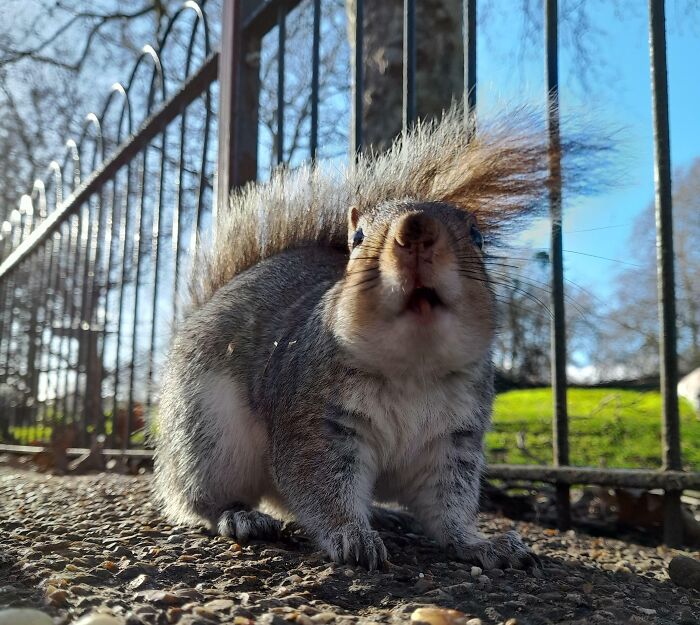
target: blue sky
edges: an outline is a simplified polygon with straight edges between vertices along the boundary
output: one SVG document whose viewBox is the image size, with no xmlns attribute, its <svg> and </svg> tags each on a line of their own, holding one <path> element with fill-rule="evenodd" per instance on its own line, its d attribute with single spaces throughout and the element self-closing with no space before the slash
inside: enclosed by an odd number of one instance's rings
<svg viewBox="0 0 700 625">
<path fill-rule="evenodd" d="M 621 17 L 616 13 L 613 2 L 591 2 L 592 29 L 590 67 L 595 80 L 584 90 L 575 78 L 577 68 L 569 48 L 561 45 L 560 76 L 562 116 L 577 110 L 592 108 L 592 118 L 611 128 L 621 128 L 619 149 L 624 156 L 623 176 L 616 187 L 594 197 L 567 199 L 564 220 L 564 247 L 567 278 L 604 298 L 610 296 L 616 273 L 624 267 L 623 263 L 591 258 L 583 253 L 627 261 L 630 232 L 635 219 L 643 211 L 650 209 L 654 191 L 651 95 L 646 2 Z M 528 99 L 534 102 L 543 102 L 544 84 L 543 35 L 522 54 L 522 21 L 518 12 L 507 12 L 507 3 L 498 3 L 497 12 L 493 10 L 480 28 L 478 41 L 477 100 L 482 114 L 497 97 L 516 102 Z M 680 9 L 681 3 L 667 2 L 667 27 L 672 168 L 685 167 L 700 155 L 700 13 L 689 18 Z M 525 246 L 547 246 L 547 223 L 541 222 L 519 238 Z M 559 37 L 566 40 L 568 33 L 563 27 Z"/>
</svg>

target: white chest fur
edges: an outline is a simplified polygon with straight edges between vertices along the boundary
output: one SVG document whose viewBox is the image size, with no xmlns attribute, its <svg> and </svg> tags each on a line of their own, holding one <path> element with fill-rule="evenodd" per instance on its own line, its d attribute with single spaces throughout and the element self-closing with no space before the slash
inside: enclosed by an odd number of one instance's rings
<svg viewBox="0 0 700 625">
<path fill-rule="evenodd" d="M 473 383 L 467 375 L 454 374 L 442 379 L 432 379 L 379 381 L 373 378 L 363 380 L 343 392 L 340 403 L 344 408 L 365 416 L 358 425 L 359 433 L 371 448 L 378 472 L 389 472 L 400 469 L 434 439 L 448 435 L 452 432 L 465 429 L 483 431 L 489 424 L 482 422 L 489 410 L 482 406 L 482 394 L 474 392 Z"/>
</svg>

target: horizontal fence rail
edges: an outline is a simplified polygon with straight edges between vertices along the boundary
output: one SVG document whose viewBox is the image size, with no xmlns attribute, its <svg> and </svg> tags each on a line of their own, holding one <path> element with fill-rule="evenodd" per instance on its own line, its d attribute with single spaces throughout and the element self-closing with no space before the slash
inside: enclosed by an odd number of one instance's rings
<svg viewBox="0 0 700 625">
<path fill-rule="evenodd" d="M 124 84 L 113 85 L 100 112 L 87 114 L 79 139 L 66 141 L 63 155 L 52 163 L 0 228 L 0 451 L 28 453 L 60 449 L 68 457 L 84 455 L 90 447 L 106 456 L 149 459 L 147 418 L 157 413 L 159 375 L 173 328 L 181 318 L 186 276 L 201 235 L 211 231 L 233 188 L 258 178 L 263 40 L 273 32 L 276 36 L 274 80 L 276 86 L 270 162 L 289 164 L 289 81 L 287 61 L 297 50 L 289 50 L 290 17 L 305 5 L 310 12 L 309 160 L 316 160 L 322 147 L 319 136 L 323 1 L 319 0 L 223 0 L 220 18 L 220 45 L 216 47 L 206 1 L 187 0 L 170 18 L 156 44 L 144 46 Z M 569 467 L 564 290 L 561 219 L 562 189 L 550 188 L 551 228 L 552 386 L 554 391 L 553 466 L 490 466 L 489 477 L 510 482 L 543 482 L 555 485 L 558 522 L 561 528 L 570 526 L 570 486 L 576 484 L 665 489 L 665 542 L 676 546 L 682 541 L 680 498 L 683 489 L 700 488 L 700 473 L 681 471 L 676 359 L 669 135 L 664 2 L 649 1 L 656 174 L 663 411 L 663 469 L 659 471 Z M 349 155 L 361 152 L 366 143 L 363 118 L 366 59 L 364 0 L 354 0 L 348 22 L 352 42 L 348 70 L 351 75 Z M 552 178 L 559 181 L 559 138 L 558 1 L 544 1 L 546 95 Z M 417 121 L 417 14 L 421 0 L 403 0 L 402 124 L 405 129 Z M 477 98 L 477 0 L 463 0 L 464 104 L 467 114 L 475 110 Z"/>
</svg>

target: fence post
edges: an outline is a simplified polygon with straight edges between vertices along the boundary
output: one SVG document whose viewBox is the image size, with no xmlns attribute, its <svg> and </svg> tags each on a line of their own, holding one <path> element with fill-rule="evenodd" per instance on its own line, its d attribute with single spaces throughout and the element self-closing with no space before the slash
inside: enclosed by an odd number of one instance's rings
<svg viewBox="0 0 700 625">
<path fill-rule="evenodd" d="M 549 195 L 551 223 L 551 265 L 552 285 L 551 300 L 553 316 L 551 326 L 551 369 L 554 404 L 553 427 L 553 463 L 555 467 L 569 465 L 566 362 L 566 343 L 563 264 L 560 141 L 558 77 L 558 13 L 557 0 L 547 0 L 545 6 L 545 26 L 546 80 L 548 115 L 550 191 Z M 570 490 L 568 484 L 556 483 L 556 496 L 557 522 L 559 529 L 568 529 L 571 523 L 570 512 Z"/>
<path fill-rule="evenodd" d="M 682 470 L 680 438 L 679 409 L 677 391 L 678 375 L 676 345 L 676 319 L 672 214 L 672 201 L 668 101 L 664 0 L 649 0 L 650 40 L 650 49 L 654 135 L 654 158 L 655 198 L 658 302 L 660 327 L 659 338 L 660 362 L 660 382 L 663 399 L 663 470 Z M 683 531 L 681 511 L 681 491 L 666 491 L 664 501 L 664 540 L 668 546 L 677 547 L 683 542 Z"/>
<path fill-rule="evenodd" d="M 232 189 L 257 177 L 258 99 L 260 86 L 259 69 L 261 38 L 258 34 L 249 32 L 244 28 L 245 20 L 255 7 L 255 2 L 250 0 L 225 0 L 222 9 L 222 35 L 219 62 L 219 115 L 217 185 L 215 212 L 228 205 L 228 198 Z"/>
<path fill-rule="evenodd" d="M 354 40 L 354 58 L 352 62 L 352 99 L 353 103 L 352 116 L 351 153 L 357 155 L 361 153 L 363 146 L 363 124 L 364 100 L 364 0 L 355 0 L 354 25 L 354 32 L 352 36 Z"/>
<path fill-rule="evenodd" d="M 463 29 L 464 51 L 464 88 L 465 92 L 464 101 L 464 108 L 465 118 L 470 125 L 471 123 L 471 116 L 475 113 L 476 105 L 476 81 L 477 59 L 476 32 L 476 0 L 463 0 Z"/>
</svg>

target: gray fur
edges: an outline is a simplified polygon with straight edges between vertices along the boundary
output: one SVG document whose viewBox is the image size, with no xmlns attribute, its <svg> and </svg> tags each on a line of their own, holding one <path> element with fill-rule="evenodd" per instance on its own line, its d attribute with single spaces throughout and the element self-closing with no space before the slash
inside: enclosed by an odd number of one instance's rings
<svg viewBox="0 0 700 625">
<path fill-rule="evenodd" d="M 525 562 L 526 548 L 514 539 L 485 540 L 476 532 L 480 479 L 483 467 L 482 437 L 488 427 L 493 396 L 492 369 L 488 350 L 459 370 L 403 372 L 395 378 L 360 369 L 332 331 L 330 321 L 338 311 L 348 254 L 328 248 L 312 247 L 286 251 L 262 262 L 233 279 L 183 323 L 169 356 L 159 415 L 156 466 L 157 489 L 168 516 L 175 522 L 203 522 L 217 532 L 243 540 L 273 535 L 277 528 L 266 516 L 250 518 L 250 511 L 265 499 L 292 513 L 336 562 L 357 562 L 374 569 L 388 558 L 380 537 L 369 527 L 372 499 L 401 502 L 419 518 L 427 533 L 457 555 L 490 566 Z"/>
<path fill-rule="evenodd" d="M 370 526 L 372 501 L 399 501 L 418 518 L 428 534 L 458 557 L 493 566 L 526 566 L 533 557 L 514 532 L 486 540 L 477 530 L 479 486 L 484 464 L 483 437 L 489 426 L 493 396 L 493 373 L 490 353 L 494 330 L 494 301 L 475 228 L 490 238 L 521 216 L 532 214 L 549 189 L 547 135 L 527 111 L 477 126 L 472 140 L 457 106 L 438 124 L 419 125 L 384 155 L 364 157 L 339 176 L 315 167 L 279 173 L 266 185 L 250 186 L 233 195 L 230 210 L 221 211 L 214 241 L 194 263 L 191 309 L 178 331 L 166 365 L 157 425 L 156 491 L 167 516 L 175 523 L 203 523 L 215 531 L 241 540 L 274 536 L 280 525 L 255 509 L 265 502 L 292 514 L 333 560 L 380 567 L 388 557 L 380 537 Z M 568 154 L 591 154 L 595 147 L 575 142 L 561 147 Z"/>
</svg>

